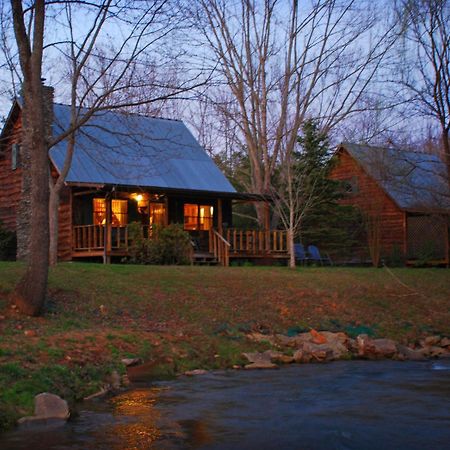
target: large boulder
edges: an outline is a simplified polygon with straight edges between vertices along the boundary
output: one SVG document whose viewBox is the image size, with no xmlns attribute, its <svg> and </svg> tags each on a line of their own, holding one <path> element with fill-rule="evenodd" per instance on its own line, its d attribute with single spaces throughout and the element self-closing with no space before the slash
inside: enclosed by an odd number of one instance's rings
<svg viewBox="0 0 450 450">
<path fill-rule="evenodd" d="M 66 401 L 60 397 L 54 394 L 48 393 L 40 393 L 35 398 L 35 407 L 34 414 L 38 417 L 47 419 L 51 418 L 58 419 L 68 419 L 70 415 L 69 407 Z"/>
<path fill-rule="evenodd" d="M 345 358 L 349 356 L 348 343 L 348 337 L 343 333 L 334 333 L 325 331 L 319 332 L 312 330 L 310 332 L 297 336 L 297 350 L 294 354 L 294 358 L 296 362 L 324 361 L 328 361 Z"/>
<path fill-rule="evenodd" d="M 398 354 L 400 357 L 400 359 L 403 359 L 415 361 L 421 361 L 426 359 L 422 351 L 414 349 L 411 348 L 403 345 L 397 344 L 397 348 Z"/>
<path fill-rule="evenodd" d="M 35 396 L 34 402 L 35 400 L 34 416 L 24 417 L 18 420 L 18 424 L 28 424 L 32 422 L 53 421 L 59 422 L 66 421 L 70 415 L 69 407 L 66 401 L 57 395 L 49 393 L 42 393 Z"/>
<path fill-rule="evenodd" d="M 372 339 L 365 335 L 359 335 L 356 340 L 358 348 L 358 356 L 369 359 L 379 359 L 390 358 L 394 357 L 397 353 L 397 347 L 396 342 L 390 339 L 380 338 L 382 339 Z"/>
</svg>

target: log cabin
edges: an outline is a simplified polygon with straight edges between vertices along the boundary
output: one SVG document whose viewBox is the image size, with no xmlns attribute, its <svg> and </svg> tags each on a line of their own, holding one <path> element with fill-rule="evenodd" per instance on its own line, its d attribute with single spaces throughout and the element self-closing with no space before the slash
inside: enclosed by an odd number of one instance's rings
<svg viewBox="0 0 450 450">
<path fill-rule="evenodd" d="M 265 229 L 241 230 L 233 228 L 232 217 L 233 203 L 241 201 L 266 201 L 260 196 L 237 192 L 213 161 L 181 121 L 108 111 L 103 111 L 96 114 L 76 132 L 73 160 L 62 191 L 59 215 L 58 258 L 62 261 L 85 259 L 101 259 L 106 263 L 127 256 L 129 246 L 128 225 L 133 222 L 141 223 L 144 235 L 149 236 L 153 227 L 179 223 L 191 235 L 194 248 L 194 258 L 199 262 L 214 262 L 227 266 L 234 259 L 243 259 L 271 261 L 275 259 L 289 259 L 286 231 L 270 230 L 268 216 Z M 6 228 L 18 233 L 27 233 L 26 227 L 18 227 L 19 206 L 22 201 L 21 136 L 21 100 L 15 99 L 0 136 L 0 220 Z M 53 135 L 58 135 L 70 125 L 70 106 L 54 103 L 51 94 L 50 123 Z M 67 149 L 65 140 L 52 147 L 49 153 L 52 177 L 58 176 L 63 166 Z"/>
<path fill-rule="evenodd" d="M 343 143 L 337 147 L 335 155 L 336 162 L 331 173 L 331 178 L 342 182 L 344 193 L 342 204 L 357 206 L 366 217 L 371 228 L 371 237 L 376 239 L 380 258 L 390 260 L 400 257 L 403 261 L 411 264 L 426 260 L 430 263 L 449 265 L 449 238 L 450 194 L 447 169 L 443 161 L 436 155 L 431 154 L 347 143 Z"/>
</svg>

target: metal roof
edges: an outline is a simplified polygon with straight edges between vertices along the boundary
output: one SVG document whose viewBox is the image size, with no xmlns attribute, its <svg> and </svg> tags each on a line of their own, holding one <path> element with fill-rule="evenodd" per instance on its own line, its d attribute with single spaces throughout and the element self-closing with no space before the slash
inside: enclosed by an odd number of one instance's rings
<svg viewBox="0 0 450 450">
<path fill-rule="evenodd" d="M 237 193 L 234 188 L 181 121 L 148 117 L 135 114 L 127 114 L 109 111 L 104 111 L 95 114 L 89 121 L 76 132 L 76 143 L 71 168 L 66 179 L 67 183 L 103 184 L 148 187 L 229 193 Z M 54 117 L 53 132 L 55 136 L 68 128 L 70 121 L 70 107 L 66 105 L 54 104 Z M 50 158 L 58 170 L 62 169 L 66 152 L 66 141 L 61 141 L 50 150 Z"/>
<path fill-rule="evenodd" d="M 341 147 L 345 148 L 355 160 L 359 162 L 369 175 L 375 179 L 385 191 L 397 204 L 401 209 L 413 211 L 450 211 L 450 191 L 448 183 L 448 175 L 445 163 L 436 155 L 424 153 L 346 143 L 342 143 Z"/>
</svg>

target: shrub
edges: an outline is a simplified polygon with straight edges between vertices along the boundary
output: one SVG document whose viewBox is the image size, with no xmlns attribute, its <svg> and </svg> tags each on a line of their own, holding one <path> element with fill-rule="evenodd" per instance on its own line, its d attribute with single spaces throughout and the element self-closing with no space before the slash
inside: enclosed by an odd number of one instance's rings
<svg viewBox="0 0 450 450">
<path fill-rule="evenodd" d="M 16 235 L 15 233 L 4 228 L 0 221 L 0 260 L 13 260 L 15 259 L 17 244 L 16 239 Z"/>
<path fill-rule="evenodd" d="M 130 262 L 141 264 L 173 264 L 177 265 L 186 264 L 190 264 L 192 259 L 192 247 L 190 235 L 184 231 L 181 225 L 176 224 L 172 224 L 166 227 L 154 227 L 151 231 L 151 235 L 148 239 L 142 235 L 141 226 L 137 223 L 129 224 L 129 235 L 132 243 L 129 249 L 130 257 Z"/>
</svg>

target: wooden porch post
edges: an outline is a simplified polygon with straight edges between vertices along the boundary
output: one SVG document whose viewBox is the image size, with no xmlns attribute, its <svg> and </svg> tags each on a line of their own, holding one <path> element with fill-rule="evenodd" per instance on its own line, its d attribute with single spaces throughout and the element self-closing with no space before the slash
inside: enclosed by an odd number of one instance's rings
<svg viewBox="0 0 450 450">
<path fill-rule="evenodd" d="M 164 226 L 168 226 L 169 224 L 169 204 L 167 195 L 165 195 L 164 198 Z"/>
<path fill-rule="evenodd" d="M 111 193 L 107 193 L 105 197 L 105 226 L 104 243 L 104 247 L 103 264 L 109 264 L 111 261 L 112 236 L 112 228 L 111 224 L 112 214 L 112 208 Z"/>
<path fill-rule="evenodd" d="M 269 202 L 266 201 L 264 204 L 264 216 L 265 246 L 265 250 L 266 252 L 270 252 L 270 210 Z"/>
<path fill-rule="evenodd" d="M 217 201 L 217 208 L 218 212 L 217 217 L 217 221 L 218 231 L 220 235 L 223 235 L 223 218 L 222 203 L 222 199 L 219 198 Z"/>
</svg>

